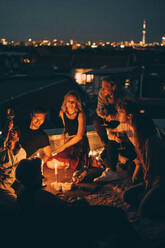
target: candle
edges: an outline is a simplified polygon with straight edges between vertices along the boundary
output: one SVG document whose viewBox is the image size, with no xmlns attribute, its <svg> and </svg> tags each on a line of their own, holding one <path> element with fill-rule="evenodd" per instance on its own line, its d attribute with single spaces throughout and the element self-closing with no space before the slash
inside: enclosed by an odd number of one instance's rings
<svg viewBox="0 0 165 248">
<path fill-rule="evenodd" d="M 57 183 L 57 166 L 58 166 L 56 162 L 55 165 L 55 171 L 56 181 Z"/>
<path fill-rule="evenodd" d="M 43 165 L 44 167 L 44 162 L 45 161 L 41 160 L 41 172 L 43 177 L 44 173 L 44 170 Z"/>
<path fill-rule="evenodd" d="M 94 149 L 93 154 L 93 156 L 96 156 L 97 153 Z"/>
</svg>

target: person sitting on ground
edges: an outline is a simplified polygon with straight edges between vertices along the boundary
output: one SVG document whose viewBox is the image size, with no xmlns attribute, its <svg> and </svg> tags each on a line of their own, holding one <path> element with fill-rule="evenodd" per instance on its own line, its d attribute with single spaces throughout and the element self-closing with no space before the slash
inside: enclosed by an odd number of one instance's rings
<svg viewBox="0 0 165 248">
<path fill-rule="evenodd" d="M 94 179 L 94 182 L 104 182 L 114 180 L 119 178 L 119 174 L 117 173 L 116 168 L 119 156 L 121 154 L 126 157 L 130 161 L 136 157 L 136 153 L 132 144 L 129 140 L 127 136 L 131 132 L 126 125 L 121 125 L 117 118 L 116 102 L 120 99 L 124 99 L 127 95 L 127 97 L 132 98 L 132 94 L 126 89 L 121 87 L 121 82 L 111 79 L 113 78 L 109 76 L 102 79 L 102 86 L 98 94 L 98 100 L 96 112 L 93 123 L 97 133 L 101 140 L 105 149 L 104 150 L 101 156 L 105 165 L 105 169 L 99 177 Z M 108 126 L 109 134 L 107 134 L 107 128 Z"/>
<path fill-rule="evenodd" d="M 127 246 L 125 247 L 132 247 L 132 242 L 139 246 L 138 237 L 137 233 L 129 222 L 125 213 L 122 209 L 111 206 L 91 206 L 85 203 L 68 203 L 63 200 L 59 199 L 54 195 L 44 190 L 41 186 L 42 177 L 41 170 L 41 160 L 38 158 L 34 158 L 30 159 L 24 159 L 19 164 L 16 171 L 16 177 L 24 186 L 24 190 L 21 195 L 18 196 L 18 201 L 21 207 L 21 217 L 28 217 L 28 222 L 30 219 L 30 233 L 31 235 L 31 230 L 39 232 L 39 239 L 44 228 L 44 240 L 48 241 L 53 234 L 56 239 L 56 243 L 59 242 L 60 247 L 64 247 L 68 246 L 77 247 L 77 243 L 80 242 L 79 247 L 97 247 L 100 242 L 103 241 L 108 245 L 108 241 L 116 246 L 116 241 Z M 85 229 L 87 234 L 82 238 L 82 234 Z M 110 225 L 107 229 L 106 221 Z M 35 240 L 36 238 L 36 233 L 35 234 Z"/>
<path fill-rule="evenodd" d="M 15 193 L 16 188 L 14 187 L 15 183 L 15 171 L 19 161 L 26 158 L 26 153 L 24 149 L 22 147 L 19 142 L 19 129 L 15 127 L 15 129 L 12 125 L 12 129 L 9 130 L 8 140 L 7 138 L 5 141 L 5 146 L 1 147 L 0 150 L 0 188 L 4 190 L 16 198 L 16 191 Z"/>
<path fill-rule="evenodd" d="M 60 112 L 60 116 L 62 119 L 64 127 L 63 142 L 62 146 L 59 147 L 56 151 L 56 155 L 50 158 L 47 164 L 49 168 L 54 168 L 55 164 L 55 161 L 57 161 L 57 164 L 61 162 L 65 164 L 68 164 L 71 169 L 75 170 L 72 178 L 74 183 L 77 183 L 83 180 L 87 174 L 87 172 L 89 165 L 89 144 L 88 139 L 86 133 L 86 120 L 85 113 L 83 112 L 81 100 L 78 94 L 74 91 L 70 91 L 65 95 L 64 100 L 62 104 Z M 54 160 L 54 166 L 48 163 Z"/>
<path fill-rule="evenodd" d="M 17 181 L 21 183 L 23 185 L 23 189 L 18 195 L 18 202 L 20 206 L 21 211 L 21 215 L 30 215 L 32 214 L 37 215 L 35 214 L 40 215 L 42 212 L 42 215 L 46 214 L 47 211 L 53 211 L 56 209 L 54 208 L 59 208 L 67 206 L 67 203 L 63 200 L 57 198 L 56 196 L 49 192 L 44 190 L 42 186 L 42 180 L 43 178 L 41 170 L 41 163 L 42 163 L 41 159 L 36 157 L 37 158 L 25 159 L 21 160 L 18 165 L 16 171 L 16 177 Z"/>
<path fill-rule="evenodd" d="M 123 199 L 128 203 L 138 208 L 137 212 L 139 216 L 152 218 L 152 217 L 160 215 L 164 216 L 164 210 L 165 202 L 164 198 L 165 188 L 165 145 L 160 136 L 158 130 L 155 125 L 151 117 L 146 113 L 141 113 L 136 103 L 129 100 L 125 100 L 125 102 L 120 102 L 117 104 L 118 116 L 120 122 L 125 122 L 132 126 L 133 133 L 134 131 L 135 142 L 134 142 L 137 155 L 140 162 L 136 166 L 135 170 L 133 174 L 132 181 L 135 185 L 130 187 L 129 189 L 124 192 Z M 140 168 L 142 168 L 144 181 L 137 185 L 136 181 Z"/>
<path fill-rule="evenodd" d="M 22 146 L 25 150 L 27 154 L 27 158 L 34 157 L 38 151 L 42 148 L 42 154 L 41 154 L 43 162 L 46 163 L 49 157 L 51 156 L 52 152 L 50 144 L 48 135 L 46 133 L 43 129 L 42 126 L 45 121 L 47 113 L 47 112 L 44 108 L 40 106 L 35 106 L 30 114 L 30 118 L 23 120 L 23 122 L 19 124 L 20 132 L 20 142 Z"/>
</svg>

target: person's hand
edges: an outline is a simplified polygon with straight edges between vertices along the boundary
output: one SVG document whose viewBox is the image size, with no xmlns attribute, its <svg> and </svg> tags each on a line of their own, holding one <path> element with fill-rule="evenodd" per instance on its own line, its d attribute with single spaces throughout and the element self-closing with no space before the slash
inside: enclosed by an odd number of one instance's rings
<svg viewBox="0 0 165 248">
<path fill-rule="evenodd" d="M 121 143 L 121 142 L 120 138 L 117 137 L 116 132 L 110 131 L 108 134 L 108 138 L 109 140 L 113 140 L 117 142 L 117 143 Z"/>
<path fill-rule="evenodd" d="M 106 121 L 111 122 L 109 121 L 113 120 L 111 116 L 112 115 L 107 115 L 109 116 L 105 116 Z"/>
<path fill-rule="evenodd" d="M 12 130 L 14 125 L 13 120 L 12 119 L 9 123 L 8 127 L 8 131 L 11 131 Z"/>
</svg>

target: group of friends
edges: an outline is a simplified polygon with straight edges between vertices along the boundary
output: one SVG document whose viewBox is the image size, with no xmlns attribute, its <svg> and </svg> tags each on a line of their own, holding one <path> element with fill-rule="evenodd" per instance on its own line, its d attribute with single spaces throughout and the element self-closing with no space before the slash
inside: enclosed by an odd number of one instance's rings
<svg viewBox="0 0 165 248">
<path fill-rule="evenodd" d="M 132 181 L 132 185 L 123 193 L 123 200 L 137 209 L 137 213 L 141 216 L 153 217 L 164 214 L 163 209 L 165 205 L 164 195 L 165 191 L 165 145 L 161 135 L 161 130 L 154 123 L 151 117 L 145 111 L 141 111 L 138 100 L 126 89 L 122 87 L 120 82 L 109 77 L 103 77 L 102 84 L 98 96 L 97 108 L 93 116 L 93 124 L 98 135 L 103 145 L 104 149 L 101 156 L 104 169 L 99 177 L 93 179 L 94 183 L 105 182 L 110 182 L 120 178 L 118 171 L 118 165 L 123 170 L 127 171 Z M 89 153 L 90 149 L 87 136 L 86 121 L 86 116 L 79 93 L 71 91 L 64 96 L 64 100 L 61 107 L 59 115 L 63 122 L 64 130 L 60 145 L 53 156 L 48 136 L 41 127 L 46 118 L 48 112 L 42 107 L 35 107 L 27 120 L 18 125 L 15 119 L 8 121 L 7 128 L 8 130 L 4 136 L 0 149 L 0 189 L 17 198 L 20 192 L 21 184 L 25 187 L 28 185 L 35 186 L 41 186 L 43 176 L 40 172 L 37 183 L 28 175 L 29 163 L 38 164 L 38 159 L 35 158 L 37 152 L 41 147 L 43 153 L 42 160 L 39 164 L 40 170 L 44 163 L 48 168 L 54 169 L 56 163 L 72 168 L 74 172 L 72 177 L 73 183 L 80 183 L 87 176 L 90 166 Z M 124 163 L 119 163 L 120 157 L 124 158 Z M 32 173 L 37 173 L 37 169 Z M 25 166 L 25 172 L 22 171 Z"/>
</svg>

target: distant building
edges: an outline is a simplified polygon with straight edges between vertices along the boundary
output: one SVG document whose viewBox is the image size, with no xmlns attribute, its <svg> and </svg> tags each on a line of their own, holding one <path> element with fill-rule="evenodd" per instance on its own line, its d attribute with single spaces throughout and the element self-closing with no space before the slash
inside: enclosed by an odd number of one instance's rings
<svg viewBox="0 0 165 248">
<path fill-rule="evenodd" d="M 8 45 L 8 43 L 5 38 L 2 38 L 0 41 L 1 44 L 4 45 Z"/>
<path fill-rule="evenodd" d="M 142 37 L 142 45 L 145 45 L 146 41 L 146 21 L 144 20 L 143 24 Z"/>
<path fill-rule="evenodd" d="M 161 42 L 162 46 L 165 46 L 165 36 L 163 36 L 162 39 L 162 44 Z"/>
</svg>

